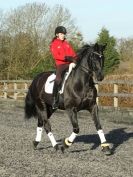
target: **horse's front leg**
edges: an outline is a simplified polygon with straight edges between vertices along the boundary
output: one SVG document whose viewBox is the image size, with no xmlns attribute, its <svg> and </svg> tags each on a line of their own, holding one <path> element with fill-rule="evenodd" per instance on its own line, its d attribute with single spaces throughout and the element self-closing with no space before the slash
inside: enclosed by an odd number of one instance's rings
<svg viewBox="0 0 133 177">
<path fill-rule="evenodd" d="M 110 155 L 111 153 L 110 146 L 109 148 L 109 143 L 107 143 L 107 141 L 105 137 L 104 133 L 101 126 L 98 112 L 98 107 L 96 103 L 95 105 L 93 105 L 91 109 L 89 109 L 90 112 L 94 121 L 95 126 L 101 142 L 102 151 L 105 152 L 106 155 Z"/>
<path fill-rule="evenodd" d="M 79 132 L 79 127 L 77 117 L 77 112 L 76 108 L 71 108 L 73 109 L 67 109 L 66 111 L 69 117 L 73 127 L 73 131 L 70 136 L 66 138 L 63 140 L 63 144 L 62 151 L 64 151 L 64 149 L 70 147 L 74 141 L 77 136 Z"/>
</svg>

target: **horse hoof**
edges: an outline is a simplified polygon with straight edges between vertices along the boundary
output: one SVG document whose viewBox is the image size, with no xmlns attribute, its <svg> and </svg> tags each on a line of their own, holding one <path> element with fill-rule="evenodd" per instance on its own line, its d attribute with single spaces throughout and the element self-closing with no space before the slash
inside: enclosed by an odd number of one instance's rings
<svg viewBox="0 0 133 177">
<path fill-rule="evenodd" d="M 73 143 L 69 142 L 68 138 L 64 138 L 62 141 L 62 150 L 64 147 L 64 150 L 70 147 L 72 144 Z"/>
<path fill-rule="evenodd" d="M 102 151 L 105 155 L 110 156 L 108 155 L 112 155 L 112 152 L 109 146 L 109 144 L 105 143 L 107 144 L 102 144 L 101 147 L 102 147 Z"/>
<path fill-rule="evenodd" d="M 64 146 L 61 146 L 61 151 L 63 154 L 65 150 Z"/>
<path fill-rule="evenodd" d="M 54 148 L 57 152 L 59 149 L 59 145 L 57 143 L 54 147 Z"/>
<path fill-rule="evenodd" d="M 62 144 L 60 148 L 62 152 L 63 154 L 66 148 L 67 150 L 72 144 L 73 143 L 69 142 L 68 138 L 64 138 L 63 140 L 62 138 Z"/>
<path fill-rule="evenodd" d="M 40 143 L 36 141 L 33 141 L 33 147 L 36 151 L 37 147 L 37 145 Z"/>
</svg>

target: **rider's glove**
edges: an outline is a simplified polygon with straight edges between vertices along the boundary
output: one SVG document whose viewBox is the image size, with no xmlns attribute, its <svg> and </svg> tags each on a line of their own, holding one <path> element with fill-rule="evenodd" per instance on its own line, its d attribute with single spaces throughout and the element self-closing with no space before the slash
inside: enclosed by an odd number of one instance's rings
<svg viewBox="0 0 133 177">
<path fill-rule="evenodd" d="M 72 62 L 71 64 L 70 64 L 72 68 L 75 68 L 76 66 L 76 64 Z"/>
<path fill-rule="evenodd" d="M 65 56 L 64 60 L 67 62 L 74 62 L 74 58 L 71 56 Z"/>
</svg>

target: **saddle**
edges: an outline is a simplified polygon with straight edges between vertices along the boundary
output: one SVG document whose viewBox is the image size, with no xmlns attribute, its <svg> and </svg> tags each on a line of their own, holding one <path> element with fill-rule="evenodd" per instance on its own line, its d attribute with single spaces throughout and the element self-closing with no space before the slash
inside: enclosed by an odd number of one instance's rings
<svg viewBox="0 0 133 177">
<path fill-rule="evenodd" d="M 49 94 L 52 94 L 53 92 L 54 80 L 55 82 L 56 75 L 57 74 L 53 73 L 47 78 L 45 85 L 45 92 Z M 65 84 L 67 79 L 68 79 L 69 76 L 73 68 L 74 68 L 73 64 L 72 62 L 69 66 L 69 67 L 68 71 L 66 71 L 63 77 L 63 82 L 62 80 L 61 88 L 59 92 L 61 95 L 63 93 Z"/>
</svg>

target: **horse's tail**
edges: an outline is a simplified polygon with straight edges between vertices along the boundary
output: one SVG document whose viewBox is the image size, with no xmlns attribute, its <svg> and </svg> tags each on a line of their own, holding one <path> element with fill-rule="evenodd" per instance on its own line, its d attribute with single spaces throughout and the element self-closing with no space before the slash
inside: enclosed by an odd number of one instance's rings
<svg viewBox="0 0 133 177">
<path fill-rule="evenodd" d="M 35 117 L 37 115 L 36 106 L 35 108 L 35 103 L 30 92 L 30 88 L 26 96 L 25 101 L 25 117 L 26 119 L 30 119 L 31 117 Z"/>
</svg>

